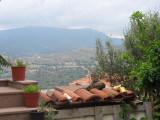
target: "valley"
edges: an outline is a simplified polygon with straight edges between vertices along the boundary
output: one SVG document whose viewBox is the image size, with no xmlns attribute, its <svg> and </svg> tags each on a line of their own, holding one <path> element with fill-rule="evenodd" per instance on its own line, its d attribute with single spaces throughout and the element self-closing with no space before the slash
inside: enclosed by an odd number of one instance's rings
<svg viewBox="0 0 160 120">
<path fill-rule="evenodd" d="M 38 81 L 41 89 L 48 89 L 58 85 L 68 85 L 68 83 L 72 81 L 77 80 L 84 77 L 88 74 L 88 70 L 84 67 L 87 66 L 92 66 L 92 65 L 95 60 L 95 48 L 81 48 L 73 50 L 64 52 L 56 52 L 48 54 L 41 54 L 31 57 L 26 57 L 21 59 L 29 63 L 31 69 L 27 70 L 26 77 L 26 79 L 29 79 Z M 0 79 L 5 78 L 11 78 L 11 73 L 10 68 L 7 68 L 6 70 L 0 73 Z"/>
<path fill-rule="evenodd" d="M 16 28 L 5 30 L 0 31 L 0 55 L 3 55 L 7 59 L 8 54 L 12 58 L 16 59 L 20 59 L 28 63 L 32 69 L 27 70 L 26 79 L 37 80 L 41 89 L 48 89 L 58 85 L 68 85 L 69 82 L 85 77 L 89 73 L 85 66 L 91 66 L 95 60 L 96 44 L 96 39 L 99 38 L 103 41 L 101 42 L 105 44 L 105 40 L 110 38 L 106 34 L 99 31 L 87 28 L 81 29 L 76 29 L 56 28 L 52 27 L 34 26 L 27 26 L 29 27 Z M 0 79 L 7 78 L 11 78 L 11 71 L 9 67 L 4 71 L 0 71 Z M 117 38 L 112 38 L 112 44 L 114 48 L 121 47 L 122 43 L 122 40 Z"/>
</svg>

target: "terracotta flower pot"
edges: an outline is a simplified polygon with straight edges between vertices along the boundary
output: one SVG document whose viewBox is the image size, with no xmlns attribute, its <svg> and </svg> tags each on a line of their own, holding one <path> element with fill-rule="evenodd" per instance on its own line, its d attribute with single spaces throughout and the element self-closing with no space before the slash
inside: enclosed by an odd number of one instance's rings
<svg viewBox="0 0 160 120">
<path fill-rule="evenodd" d="M 37 107 L 38 105 L 39 97 L 39 93 L 24 93 L 25 101 L 26 106 L 29 107 Z"/>
<path fill-rule="evenodd" d="M 12 77 L 13 81 L 18 81 L 25 80 L 25 74 L 26 66 L 13 66 L 11 67 L 12 71 Z"/>
</svg>

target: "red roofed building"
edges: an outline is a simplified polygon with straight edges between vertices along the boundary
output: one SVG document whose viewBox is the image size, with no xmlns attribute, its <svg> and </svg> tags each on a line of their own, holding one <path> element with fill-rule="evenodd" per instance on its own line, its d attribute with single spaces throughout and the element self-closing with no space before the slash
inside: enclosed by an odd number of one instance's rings
<svg viewBox="0 0 160 120">
<path fill-rule="evenodd" d="M 85 77 L 78 80 L 73 81 L 70 83 L 68 84 L 73 85 L 79 85 L 77 84 L 81 85 L 90 84 L 92 81 L 90 76 L 86 77 Z M 102 79 L 101 81 L 107 86 L 110 86 L 110 82 L 106 82 L 106 79 Z"/>
</svg>

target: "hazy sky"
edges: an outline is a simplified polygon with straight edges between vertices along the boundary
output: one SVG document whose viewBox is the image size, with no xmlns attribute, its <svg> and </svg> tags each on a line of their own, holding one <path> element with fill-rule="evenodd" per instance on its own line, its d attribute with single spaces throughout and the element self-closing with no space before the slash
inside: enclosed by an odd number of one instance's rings
<svg viewBox="0 0 160 120">
<path fill-rule="evenodd" d="M 112 34 L 112 36 L 122 36 L 124 28 L 128 26 L 129 20 L 130 15 L 134 12 L 138 10 L 145 12 L 151 10 L 153 10 L 160 11 L 160 0 L 1 0 L 0 5 L 0 30 L 11 28 L 27 26 L 48 26 L 52 27 L 71 28 L 91 28 L 105 33 L 106 34 Z"/>
</svg>

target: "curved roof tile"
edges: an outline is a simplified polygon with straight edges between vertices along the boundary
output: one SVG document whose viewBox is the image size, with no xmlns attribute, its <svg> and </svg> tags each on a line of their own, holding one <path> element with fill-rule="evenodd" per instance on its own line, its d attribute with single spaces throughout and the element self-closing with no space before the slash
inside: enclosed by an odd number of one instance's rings
<svg viewBox="0 0 160 120">
<path fill-rule="evenodd" d="M 90 101 L 97 101 L 101 99 L 99 95 L 93 94 L 88 91 L 84 89 L 80 89 L 82 88 L 75 90 L 74 93 L 75 93 L 81 97 L 85 102 Z"/>
<path fill-rule="evenodd" d="M 94 88 L 90 90 L 90 92 L 98 95 L 101 97 L 102 101 L 104 100 L 105 101 L 109 101 L 113 100 L 111 95 L 109 95 L 109 94 L 95 88 Z"/>
<path fill-rule="evenodd" d="M 106 88 L 102 88 L 104 89 L 102 91 L 111 95 L 112 96 L 114 101 L 122 101 L 124 98 L 122 94 L 120 92 Z"/>
<path fill-rule="evenodd" d="M 136 98 L 137 96 L 135 92 L 128 90 L 126 90 L 127 94 L 127 95 L 124 96 L 125 99 Z"/>
<path fill-rule="evenodd" d="M 40 92 L 41 99 L 42 98 L 45 102 L 46 104 L 51 103 L 55 103 L 55 101 L 53 100 L 44 93 L 42 92 Z"/>
<path fill-rule="evenodd" d="M 69 95 L 73 100 L 74 101 L 79 102 L 77 101 L 82 101 L 82 98 L 73 92 L 69 90 L 64 90 L 63 93 L 64 95 L 65 93 Z"/>
<path fill-rule="evenodd" d="M 54 99 L 58 102 L 68 102 L 68 100 L 65 96 L 64 97 L 62 93 L 56 90 L 55 91 L 54 89 L 53 94 L 55 98 L 51 98 Z"/>
</svg>

